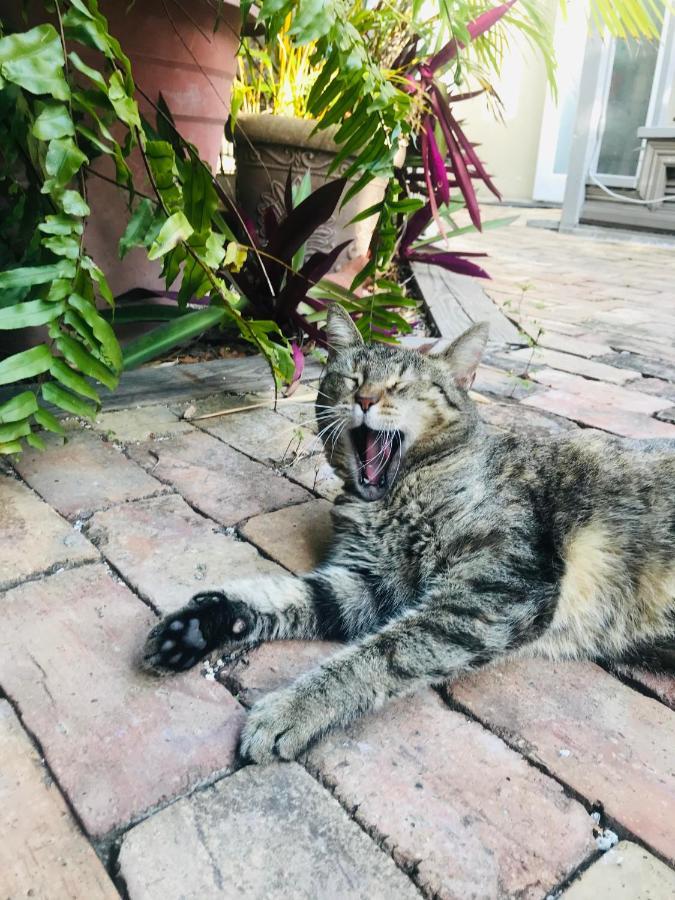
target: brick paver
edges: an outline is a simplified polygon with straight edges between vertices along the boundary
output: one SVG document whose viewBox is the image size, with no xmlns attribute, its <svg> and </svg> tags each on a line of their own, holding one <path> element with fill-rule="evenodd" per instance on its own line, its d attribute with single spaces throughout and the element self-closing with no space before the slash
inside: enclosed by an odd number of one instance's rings
<svg viewBox="0 0 675 900">
<path fill-rule="evenodd" d="M 344 645 L 336 642 L 324 641 L 284 641 L 264 644 L 232 663 L 225 666 L 220 672 L 219 677 L 243 704 L 249 707 L 266 693 L 289 684 L 302 674 L 310 670 L 341 649 Z"/>
<path fill-rule="evenodd" d="M 40 742 L 51 770 L 55 773 L 90 835 L 99 836 L 128 822 L 155 805 L 181 794 L 232 766 L 236 741 L 243 719 L 243 709 L 219 684 L 205 681 L 197 670 L 168 680 L 141 675 L 136 668 L 142 642 L 156 618 L 124 585 L 115 581 L 101 564 L 92 564 L 13 589 L 2 597 L 3 626 L 0 632 L 0 684 L 19 706 L 25 722 Z"/>
<path fill-rule="evenodd" d="M 376 832 L 401 864 L 416 867 L 416 878 L 430 896 L 460 900 L 470 897 L 501 897 L 540 898 L 580 864 L 594 849 L 591 834 L 591 819 L 580 804 L 565 796 L 560 786 L 530 766 L 497 737 L 449 708 L 429 689 L 408 700 L 399 701 L 328 738 L 309 753 L 309 765 L 332 789 L 345 806 L 356 809 L 357 820 Z"/>
<path fill-rule="evenodd" d="M 128 409 L 104 412 L 99 415 L 94 424 L 94 429 L 110 440 L 126 443 L 142 442 L 192 430 L 192 426 L 164 405 L 159 404 Z"/>
<path fill-rule="evenodd" d="M 477 674 L 453 687 L 445 702 L 430 689 L 399 701 L 316 744 L 304 759 L 316 781 L 297 764 L 235 771 L 235 746 L 247 705 L 306 672 L 340 648 L 323 642 L 282 642 L 264 646 L 219 669 L 218 682 L 205 680 L 200 670 L 162 681 L 138 673 L 135 662 L 154 616 L 142 600 L 167 613 L 196 591 L 253 572 L 311 569 L 329 538 L 329 503 L 343 487 L 316 442 L 313 403 L 288 402 L 210 419 L 195 420 L 200 413 L 242 407 L 272 397 L 264 363 L 254 358 L 190 366 L 158 367 L 127 374 L 114 398 L 117 412 L 106 412 L 86 432 L 69 422 L 70 443 L 45 454 L 26 453 L 18 467 L 45 502 L 18 480 L 0 476 L 0 511 L 5 528 L 0 550 L 0 608 L 0 685 L 46 754 L 41 763 L 19 723 L 0 701 L 2 757 L 0 784 L 3 843 L 0 849 L 0 896 L 115 896 L 114 889 L 50 780 L 55 779 L 85 830 L 96 838 L 125 831 L 119 865 L 129 898 L 325 897 L 530 898 L 558 897 L 563 884 L 573 900 L 670 900 L 675 859 L 675 677 L 631 668 L 613 676 L 592 665 L 523 662 Z M 483 286 L 537 344 L 516 352 L 492 345 L 474 385 L 482 416 L 492 427 L 546 435 L 583 428 L 633 437 L 675 436 L 675 295 L 669 282 L 673 248 L 595 241 L 524 227 L 525 220 L 555 213 L 526 210 L 513 227 L 463 237 L 463 249 L 488 250 L 487 268 L 497 277 Z M 602 825 L 634 838 L 601 856 L 588 811 L 597 802 L 605 809 Z M 97 547 L 130 587 L 102 563 Z M 222 388 L 256 393 L 223 396 Z"/>
<path fill-rule="evenodd" d="M 60 793 L 7 701 L 0 700 L 0 833 L 0 897 L 15 900 L 28 897 L 67 900 L 118 900 L 119 895 L 86 838 L 79 831 Z"/>
<path fill-rule="evenodd" d="M 88 516 L 91 512 L 122 502 L 154 494 L 163 489 L 161 484 L 152 478 L 111 444 L 102 441 L 97 433 L 74 424 L 69 427 L 67 443 L 59 447 L 60 439 L 54 436 L 47 437 L 48 448 L 46 452 L 26 450 L 15 465 L 21 475 L 40 495 L 61 513 L 71 519 Z"/>
<path fill-rule="evenodd" d="M 420 896 L 408 879 L 331 798 L 297 763 L 263 768 L 248 768 L 187 799 L 182 800 L 133 829 L 124 839 L 119 860 L 121 872 L 132 900 L 261 900 L 315 900 L 320 897 L 343 900 L 413 900 Z"/>
<path fill-rule="evenodd" d="M 508 353 L 507 358 L 537 366 L 544 366 L 582 376 L 590 379 L 603 381 L 608 383 L 623 384 L 639 377 L 639 373 L 615 367 L 579 356 L 543 348 L 526 348 Z"/>
<path fill-rule="evenodd" d="M 278 567 L 263 558 L 250 544 L 223 533 L 223 529 L 194 511 L 178 495 L 168 495 L 129 503 L 96 514 L 88 524 L 87 533 L 105 556 L 142 597 L 148 600 L 165 615 L 185 605 L 191 596 L 201 590 L 220 587 L 233 578 L 280 571 Z"/>
<path fill-rule="evenodd" d="M 670 709 L 620 683 L 617 679 L 590 663 L 553 663 L 542 660 L 529 660 L 488 669 L 451 687 L 451 697 L 527 755 L 592 802 L 600 801 L 611 818 L 640 837 L 662 855 L 675 860 L 675 757 L 675 717 Z"/>
<path fill-rule="evenodd" d="M 150 470 L 156 478 L 176 488 L 194 507 L 224 525 L 229 526 L 258 514 L 277 509 L 312 498 L 303 488 L 276 474 L 269 468 L 252 460 L 213 437 L 200 431 L 195 431 L 161 442 L 150 442 L 131 448 L 130 454 Z"/>
<path fill-rule="evenodd" d="M 312 569 L 321 559 L 330 545 L 332 530 L 330 514 L 331 504 L 325 500 L 315 500 L 285 509 L 252 518 L 241 529 L 242 535 L 251 541 L 274 560 L 294 572 L 306 572 Z"/>
<path fill-rule="evenodd" d="M 11 477 L 0 476 L 0 520 L 3 531 L 0 543 L 0 589 L 40 573 L 45 573 L 61 566 L 71 565 L 98 558 L 98 553 L 91 543 L 21 482 Z"/>
<path fill-rule="evenodd" d="M 672 900 L 675 896 L 675 873 L 643 848 L 631 842 L 623 841 L 611 849 L 596 862 L 569 888 L 562 895 L 562 900 Z"/>
</svg>

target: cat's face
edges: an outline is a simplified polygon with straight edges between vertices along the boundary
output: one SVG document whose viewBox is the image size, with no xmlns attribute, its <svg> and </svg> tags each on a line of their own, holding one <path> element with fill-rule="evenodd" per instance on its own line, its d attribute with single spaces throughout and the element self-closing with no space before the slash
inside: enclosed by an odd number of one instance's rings
<svg viewBox="0 0 675 900">
<path fill-rule="evenodd" d="M 378 500 L 392 487 L 410 451 L 420 456 L 453 431 L 462 431 L 474 416 L 468 391 L 487 339 L 487 326 L 475 326 L 459 339 L 441 356 L 427 357 L 410 350 L 380 345 L 365 346 L 352 321 L 340 308 L 334 305 L 329 314 L 327 333 L 331 350 L 317 399 L 317 419 L 327 458 L 350 487 L 366 500 Z"/>
</svg>

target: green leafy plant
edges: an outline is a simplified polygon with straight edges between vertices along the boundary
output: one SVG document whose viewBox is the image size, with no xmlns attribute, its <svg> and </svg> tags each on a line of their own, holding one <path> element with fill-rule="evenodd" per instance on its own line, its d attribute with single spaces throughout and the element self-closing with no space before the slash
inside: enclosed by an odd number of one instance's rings
<svg viewBox="0 0 675 900">
<path fill-rule="evenodd" d="M 0 385 L 16 385 L 17 393 L 0 406 L 0 453 L 18 453 L 23 443 L 42 448 L 39 429 L 63 430 L 48 406 L 91 419 L 100 407 L 100 388 L 115 389 L 121 370 L 137 364 L 184 339 L 216 325 L 229 324 L 266 356 L 277 379 L 289 381 L 295 368 L 290 348 L 273 322 L 250 321 L 240 313 L 241 299 L 217 273 L 227 260 L 230 232 L 221 216 L 219 186 L 192 146 L 174 142 L 170 119 L 163 135 L 145 126 L 139 114 L 130 64 L 93 0 L 55 0 L 55 24 L 43 23 L 25 32 L 0 36 L 0 182 L 5 207 L 0 228 L 0 330 L 16 332 L 42 325 L 47 328 L 47 339 L 37 346 L 11 354 L 0 362 Z M 161 259 L 168 286 L 180 279 L 177 318 L 126 348 L 123 355 L 109 317 L 98 307 L 115 304 L 103 271 L 84 249 L 84 231 L 88 210 L 86 184 L 90 161 L 100 153 L 114 159 L 117 185 L 127 194 L 133 212 L 121 244 L 122 254 L 135 245 L 145 246 L 149 259 Z M 133 150 L 141 155 L 153 193 L 138 197 L 127 159 Z M 100 64 L 94 68 L 84 61 L 78 47 L 99 52 Z M 208 298 L 209 310 L 191 310 L 189 300 Z M 37 380 L 37 386 L 22 390 L 21 382 Z"/>
</svg>

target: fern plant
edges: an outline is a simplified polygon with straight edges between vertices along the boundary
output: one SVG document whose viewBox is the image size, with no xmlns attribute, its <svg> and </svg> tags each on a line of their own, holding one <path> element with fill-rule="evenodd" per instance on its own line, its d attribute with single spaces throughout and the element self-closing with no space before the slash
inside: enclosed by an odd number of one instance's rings
<svg viewBox="0 0 675 900">
<path fill-rule="evenodd" d="M 291 351 L 275 323 L 249 320 L 240 313 L 241 299 L 217 273 L 227 263 L 230 232 L 219 213 L 218 185 L 193 148 L 186 152 L 144 126 L 139 114 L 130 64 L 93 0 L 55 0 L 56 24 L 44 23 L 24 32 L 0 36 L 0 184 L 4 198 L 0 229 L 0 330 L 10 332 L 45 325 L 49 337 L 43 344 L 12 354 L 0 362 L 0 385 L 14 385 L 14 394 L 0 406 L 0 454 L 20 452 L 23 443 L 42 448 L 40 430 L 63 431 L 51 408 L 92 419 L 100 406 L 100 389 L 115 390 L 121 370 L 208 328 L 228 322 L 264 354 L 278 380 L 289 380 L 295 370 Z M 122 351 L 109 320 L 98 307 L 115 303 L 104 273 L 87 253 L 84 244 L 85 223 L 89 212 L 85 178 L 91 158 L 102 152 L 114 158 L 117 184 L 130 198 L 130 221 L 120 249 L 144 245 L 150 259 L 162 259 L 167 286 L 181 278 L 176 319 Z M 134 148 L 142 155 L 153 196 L 138 198 L 127 158 Z M 102 59 L 98 68 L 85 63 L 76 48 L 97 49 Z M 207 297 L 207 309 L 189 310 L 187 301 Z M 118 141 L 113 125 L 124 126 L 124 136 Z M 23 390 L 20 383 L 37 381 L 37 385 Z"/>
</svg>

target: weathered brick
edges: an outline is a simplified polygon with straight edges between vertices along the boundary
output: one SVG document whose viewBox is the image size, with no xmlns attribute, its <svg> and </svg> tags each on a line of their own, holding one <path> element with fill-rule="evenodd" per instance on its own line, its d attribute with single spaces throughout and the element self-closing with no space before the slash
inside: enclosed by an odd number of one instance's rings
<svg viewBox="0 0 675 900">
<path fill-rule="evenodd" d="M 508 357 L 518 361 L 529 362 L 530 364 L 548 367 L 588 378 L 616 384 L 623 384 L 635 378 L 639 377 L 638 373 L 586 359 L 582 357 L 543 348 L 525 348 L 507 354 Z"/>
<path fill-rule="evenodd" d="M 163 490 L 162 485 L 127 458 L 111 444 L 103 441 L 95 432 L 77 427 L 70 429 L 67 443 L 59 446 L 59 439 L 53 436 L 47 437 L 48 448 L 47 452 L 25 451 L 16 465 L 17 470 L 34 489 L 62 514 L 72 519 L 87 515 L 92 512 L 118 503 L 151 495 Z"/>
<path fill-rule="evenodd" d="M 293 455 L 307 450 L 312 443 L 319 449 L 313 431 L 310 427 L 298 425 L 279 413 L 269 409 L 258 409 L 225 416 L 200 423 L 202 429 L 243 453 L 268 465 L 280 465 L 291 460 Z"/>
<path fill-rule="evenodd" d="M 416 878 L 427 894 L 438 898 L 499 897 L 540 898 L 576 868 L 594 849 L 591 833 L 592 821 L 581 805 L 565 796 L 561 787 L 534 768 L 489 731 L 446 707 L 437 695 L 428 690 L 395 703 L 324 740 L 309 752 L 308 763 L 347 808 L 355 808 L 358 821 L 377 834 L 399 863 L 416 867 Z"/>
<path fill-rule="evenodd" d="M 675 406 L 657 413 L 657 418 L 664 421 L 671 423 L 675 423 Z"/>
<path fill-rule="evenodd" d="M 576 430 L 576 426 L 567 419 L 548 415 L 515 403 L 493 403 L 479 405 L 478 409 L 481 419 L 494 427 L 511 432 L 542 433 L 557 433 Z"/>
<path fill-rule="evenodd" d="M 179 900 L 183 898 L 230 898 L 240 900 L 314 900 L 318 898 L 349 898 L 355 900 L 413 900 L 420 896 L 410 881 L 347 815 L 331 797 L 297 763 L 263 768 L 249 767 L 177 803 L 134 828 L 124 839 L 118 863 L 131 900 Z"/>
<path fill-rule="evenodd" d="M 552 389 L 534 395 L 523 400 L 522 404 L 567 418 L 573 421 L 621 436 L 631 438 L 675 438 L 675 426 L 636 412 L 622 411 L 594 405 L 590 400 L 563 391 Z"/>
<path fill-rule="evenodd" d="M 105 556 L 138 592 L 165 615 L 181 607 L 198 591 L 221 586 L 233 578 L 280 571 L 278 567 L 266 560 L 249 544 L 224 533 L 209 520 L 196 513 L 176 494 L 128 503 L 94 515 L 86 531 Z"/>
<path fill-rule="evenodd" d="M 646 850 L 632 842 L 622 841 L 602 856 L 569 887 L 561 896 L 561 900 L 673 900 L 675 896 L 675 873 Z"/>
<path fill-rule="evenodd" d="M 612 353 L 612 348 L 608 345 L 594 340 L 575 337 L 544 329 L 537 339 L 537 343 L 541 347 L 586 358 L 601 357 Z M 610 365 L 610 358 L 606 362 Z"/>
<path fill-rule="evenodd" d="M 663 672 L 654 672 L 644 669 L 635 668 L 626 670 L 628 675 L 637 682 L 651 691 L 663 702 L 675 710 L 675 675 Z"/>
<path fill-rule="evenodd" d="M 103 565 L 94 564 L 15 588 L 3 596 L 3 625 L 0 635 L 0 684 L 18 705 L 27 726 L 38 738 L 49 764 L 89 833 L 97 837 L 134 819 L 153 806 L 181 794 L 231 766 L 244 713 L 241 707 L 219 684 L 206 682 L 198 670 L 163 681 L 137 672 L 137 661 L 147 632 L 157 619 L 124 585 L 114 580 Z"/>
<path fill-rule="evenodd" d="M 559 390 L 579 398 L 590 406 L 619 412 L 628 411 L 648 416 L 671 406 L 667 399 L 638 391 L 642 381 L 635 385 L 619 386 L 596 381 L 590 381 L 577 376 L 549 369 L 542 369 L 532 373 L 532 379 L 538 383 L 547 387 Z"/>
<path fill-rule="evenodd" d="M 343 491 L 343 482 L 331 465 L 321 453 L 307 457 L 303 457 L 293 461 L 291 465 L 284 469 L 285 475 L 290 479 L 326 499 L 331 501 Z"/>
<path fill-rule="evenodd" d="M 244 655 L 220 670 L 218 677 L 237 697 L 244 705 L 250 706 L 266 693 L 289 684 L 302 674 L 318 665 L 341 649 L 344 645 L 336 642 L 324 641 L 283 641 L 267 643 Z"/>
<path fill-rule="evenodd" d="M 0 828 L 3 837 L 0 843 L 0 897 L 12 900 L 28 897 L 67 900 L 118 900 L 118 894 L 92 848 L 79 831 L 62 797 L 7 701 L 0 700 Z"/>
<path fill-rule="evenodd" d="M 146 443 L 129 449 L 133 458 L 148 466 L 157 478 L 172 485 L 195 507 L 224 525 L 231 525 L 258 514 L 278 509 L 311 498 L 305 490 L 265 466 L 253 461 L 215 438 L 200 431 L 194 431 L 162 442 Z"/>
<path fill-rule="evenodd" d="M 161 437 L 181 433 L 192 430 L 192 426 L 187 422 L 181 419 L 165 405 L 153 405 L 100 413 L 94 424 L 94 429 L 110 439 L 124 443 L 142 442 Z"/>
<path fill-rule="evenodd" d="M 659 378 L 649 377 L 642 377 L 639 381 L 633 382 L 626 386 L 628 390 L 638 390 L 642 393 L 660 397 L 665 400 L 671 401 L 671 403 L 675 403 L 675 383 L 669 382 Z"/>
<path fill-rule="evenodd" d="M 98 558 L 98 553 L 88 540 L 24 485 L 12 477 L 0 476 L 0 518 L 2 522 L 3 535 L 0 544 L 0 589 L 36 574 L 52 570 L 56 567 Z"/>
<path fill-rule="evenodd" d="M 571 663 L 556 664 L 540 660 L 528 660 L 484 671 L 453 686 L 451 696 L 532 759 L 544 765 L 558 778 L 592 802 L 600 801 L 608 815 L 665 856 L 675 859 L 675 755 L 675 716 L 669 708 L 632 690 L 593 664 Z"/>
<path fill-rule="evenodd" d="M 315 567 L 325 554 L 330 545 L 332 530 L 330 514 L 331 504 L 325 500 L 315 500 L 250 519 L 242 529 L 242 534 L 273 559 L 293 572 L 306 572 Z"/>
</svg>

